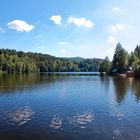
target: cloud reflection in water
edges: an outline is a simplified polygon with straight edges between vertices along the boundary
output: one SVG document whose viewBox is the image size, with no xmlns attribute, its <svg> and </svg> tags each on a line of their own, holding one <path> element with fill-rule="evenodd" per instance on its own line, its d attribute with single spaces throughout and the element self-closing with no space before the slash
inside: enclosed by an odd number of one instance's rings
<svg viewBox="0 0 140 140">
<path fill-rule="evenodd" d="M 51 121 L 50 127 L 54 129 L 58 129 L 62 128 L 62 121 L 63 119 L 57 114 L 58 115 L 54 115 Z"/>
<path fill-rule="evenodd" d="M 86 128 L 86 125 L 94 120 L 94 115 L 90 112 L 88 112 L 81 115 L 78 115 L 74 116 L 71 123 L 80 127 L 81 128 Z"/>
<path fill-rule="evenodd" d="M 30 107 L 26 106 L 22 107 L 11 113 L 10 116 L 12 123 L 12 124 L 17 125 L 19 126 L 24 124 L 31 120 L 31 117 L 34 113 Z"/>
<path fill-rule="evenodd" d="M 111 138 L 116 139 L 118 139 L 116 140 L 122 139 L 122 134 L 121 129 L 117 128 L 113 131 L 113 137 Z"/>
<path fill-rule="evenodd" d="M 125 113 L 120 111 L 116 109 L 115 108 L 113 112 L 113 110 L 110 112 L 111 116 L 115 117 L 116 118 L 120 121 L 124 119 L 129 119 L 127 118 L 126 118 Z"/>
</svg>

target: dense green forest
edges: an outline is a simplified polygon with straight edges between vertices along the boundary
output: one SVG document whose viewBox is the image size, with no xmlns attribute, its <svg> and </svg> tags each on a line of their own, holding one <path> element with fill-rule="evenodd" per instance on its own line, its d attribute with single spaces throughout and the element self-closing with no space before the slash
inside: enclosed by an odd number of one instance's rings
<svg viewBox="0 0 140 140">
<path fill-rule="evenodd" d="M 62 72 L 85 71 L 98 71 L 99 66 L 102 61 L 102 59 L 95 59 L 97 58 L 91 59 L 86 59 L 78 57 L 72 58 L 60 58 L 45 54 L 28 52 L 26 54 L 25 52 L 8 49 L 0 49 L 0 71 L 3 72 L 10 73 L 17 72 L 21 73 L 36 72 Z"/>
<path fill-rule="evenodd" d="M 46 54 L 27 52 L 27 53 L 10 49 L 0 49 L 0 72 L 10 73 L 17 72 L 21 73 L 36 72 L 74 72 L 84 71 L 82 72 L 94 71 L 105 72 L 110 74 L 115 73 L 126 73 L 126 71 L 134 71 L 138 78 L 139 76 L 140 78 L 140 45 L 137 45 L 133 52 L 129 53 L 124 49 L 120 43 L 116 44 L 116 49 L 113 58 L 112 62 L 110 61 L 108 57 L 107 56 L 104 60 L 102 59 L 95 59 L 97 58 L 90 59 L 86 59 L 79 57 L 70 58 L 64 57 L 66 58 L 61 58 L 53 56 Z"/>
</svg>

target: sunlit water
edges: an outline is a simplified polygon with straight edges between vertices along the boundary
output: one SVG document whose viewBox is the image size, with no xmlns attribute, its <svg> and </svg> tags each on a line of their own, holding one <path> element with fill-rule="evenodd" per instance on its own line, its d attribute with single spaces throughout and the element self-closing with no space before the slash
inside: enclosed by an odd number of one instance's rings
<svg viewBox="0 0 140 140">
<path fill-rule="evenodd" d="M 22 75 L 18 74 L 8 75 L 0 75 L 0 140 L 113 140 L 111 139 L 120 140 L 140 140 L 140 81 L 132 78 L 123 78 L 103 77 L 92 75 L 92 73 L 82 74 L 63 73 L 63 74 L 58 73 L 56 74 L 52 73 L 48 74 L 34 74 Z"/>
</svg>

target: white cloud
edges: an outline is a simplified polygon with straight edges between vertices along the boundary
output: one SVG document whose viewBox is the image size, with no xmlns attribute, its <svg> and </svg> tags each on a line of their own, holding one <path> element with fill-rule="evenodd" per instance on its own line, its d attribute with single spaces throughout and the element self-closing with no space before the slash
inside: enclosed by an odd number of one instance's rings
<svg viewBox="0 0 140 140">
<path fill-rule="evenodd" d="M 59 48 L 60 52 L 64 54 L 65 52 L 66 54 L 70 46 L 70 43 L 69 42 L 59 41 L 61 42 L 57 42 L 57 44 Z"/>
<path fill-rule="evenodd" d="M 68 42 L 63 41 L 59 41 L 58 43 L 57 41 L 57 47 L 58 47 L 60 52 L 64 54 L 67 53 L 70 47 L 70 43 Z"/>
<path fill-rule="evenodd" d="M 108 41 L 108 43 L 115 44 L 117 43 L 117 39 L 113 36 L 109 36 Z"/>
<path fill-rule="evenodd" d="M 68 19 L 68 23 L 71 23 L 75 24 L 75 25 L 80 27 L 81 26 L 87 27 L 88 28 L 92 28 L 95 24 L 90 20 L 85 19 L 87 18 L 81 17 L 82 18 L 69 17 Z"/>
<path fill-rule="evenodd" d="M 113 11 L 117 13 L 124 14 L 125 12 L 125 10 L 120 8 L 121 7 L 116 6 L 112 8 Z"/>
<path fill-rule="evenodd" d="M 61 49 L 59 50 L 63 53 L 66 53 L 68 51 L 65 49 Z"/>
<path fill-rule="evenodd" d="M 69 45 L 69 42 L 65 42 L 61 41 L 57 43 L 60 45 Z"/>
<path fill-rule="evenodd" d="M 45 49 L 45 47 L 43 46 L 37 46 L 37 49 Z"/>
<path fill-rule="evenodd" d="M 5 30 L 2 28 L 0 28 L 0 33 L 5 33 Z"/>
<path fill-rule="evenodd" d="M 54 15 L 50 17 L 50 21 L 51 20 L 56 24 L 60 25 L 62 20 L 62 19 L 61 15 Z"/>
<path fill-rule="evenodd" d="M 117 5 L 116 7 L 113 7 L 112 10 L 118 12 L 120 11 L 120 9 Z"/>
<path fill-rule="evenodd" d="M 12 29 L 22 32 L 26 31 L 24 32 L 31 32 L 29 31 L 33 30 L 34 26 L 30 24 L 29 24 L 26 22 L 22 20 L 14 20 L 10 22 L 9 21 L 8 25 L 10 29 Z"/>
<path fill-rule="evenodd" d="M 111 33 L 116 32 L 122 31 L 126 26 L 123 24 L 118 24 L 114 25 L 108 26 L 108 28 Z"/>
</svg>

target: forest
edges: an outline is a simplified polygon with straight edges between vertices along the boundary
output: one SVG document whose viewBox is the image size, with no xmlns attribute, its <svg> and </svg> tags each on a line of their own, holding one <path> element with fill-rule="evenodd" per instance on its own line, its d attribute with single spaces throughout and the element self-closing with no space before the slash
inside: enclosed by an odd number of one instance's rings
<svg viewBox="0 0 140 140">
<path fill-rule="evenodd" d="M 86 59 L 79 57 L 70 58 L 64 57 L 64 58 L 52 56 L 47 54 L 36 53 L 19 51 L 14 50 L 10 49 L 0 49 L 0 73 L 11 73 L 16 72 L 20 73 L 39 72 L 87 72 L 94 71 L 105 72 L 111 75 L 113 73 L 117 73 L 122 74 L 120 73 L 125 73 L 128 71 L 134 71 L 138 78 L 139 76 L 140 78 L 140 45 L 137 45 L 133 52 L 129 53 L 124 49 L 120 43 L 116 44 L 116 49 L 114 53 L 113 59 L 111 62 L 107 56 L 103 59 L 96 58 L 90 59 Z"/>
<path fill-rule="evenodd" d="M 46 54 L 36 53 L 28 52 L 26 53 L 22 51 L 18 51 L 10 49 L 0 49 L 0 72 L 3 73 L 11 73 L 16 72 L 20 73 L 39 72 L 71 72 L 86 71 L 84 72 L 93 71 L 98 71 L 100 63 L 102 62 L 102 59 L 95 59 L 97 58 L 90 59 L 86 59 L 78 57 L 72 58 L 61 58 L 53 56 Z"/>
</svg>

